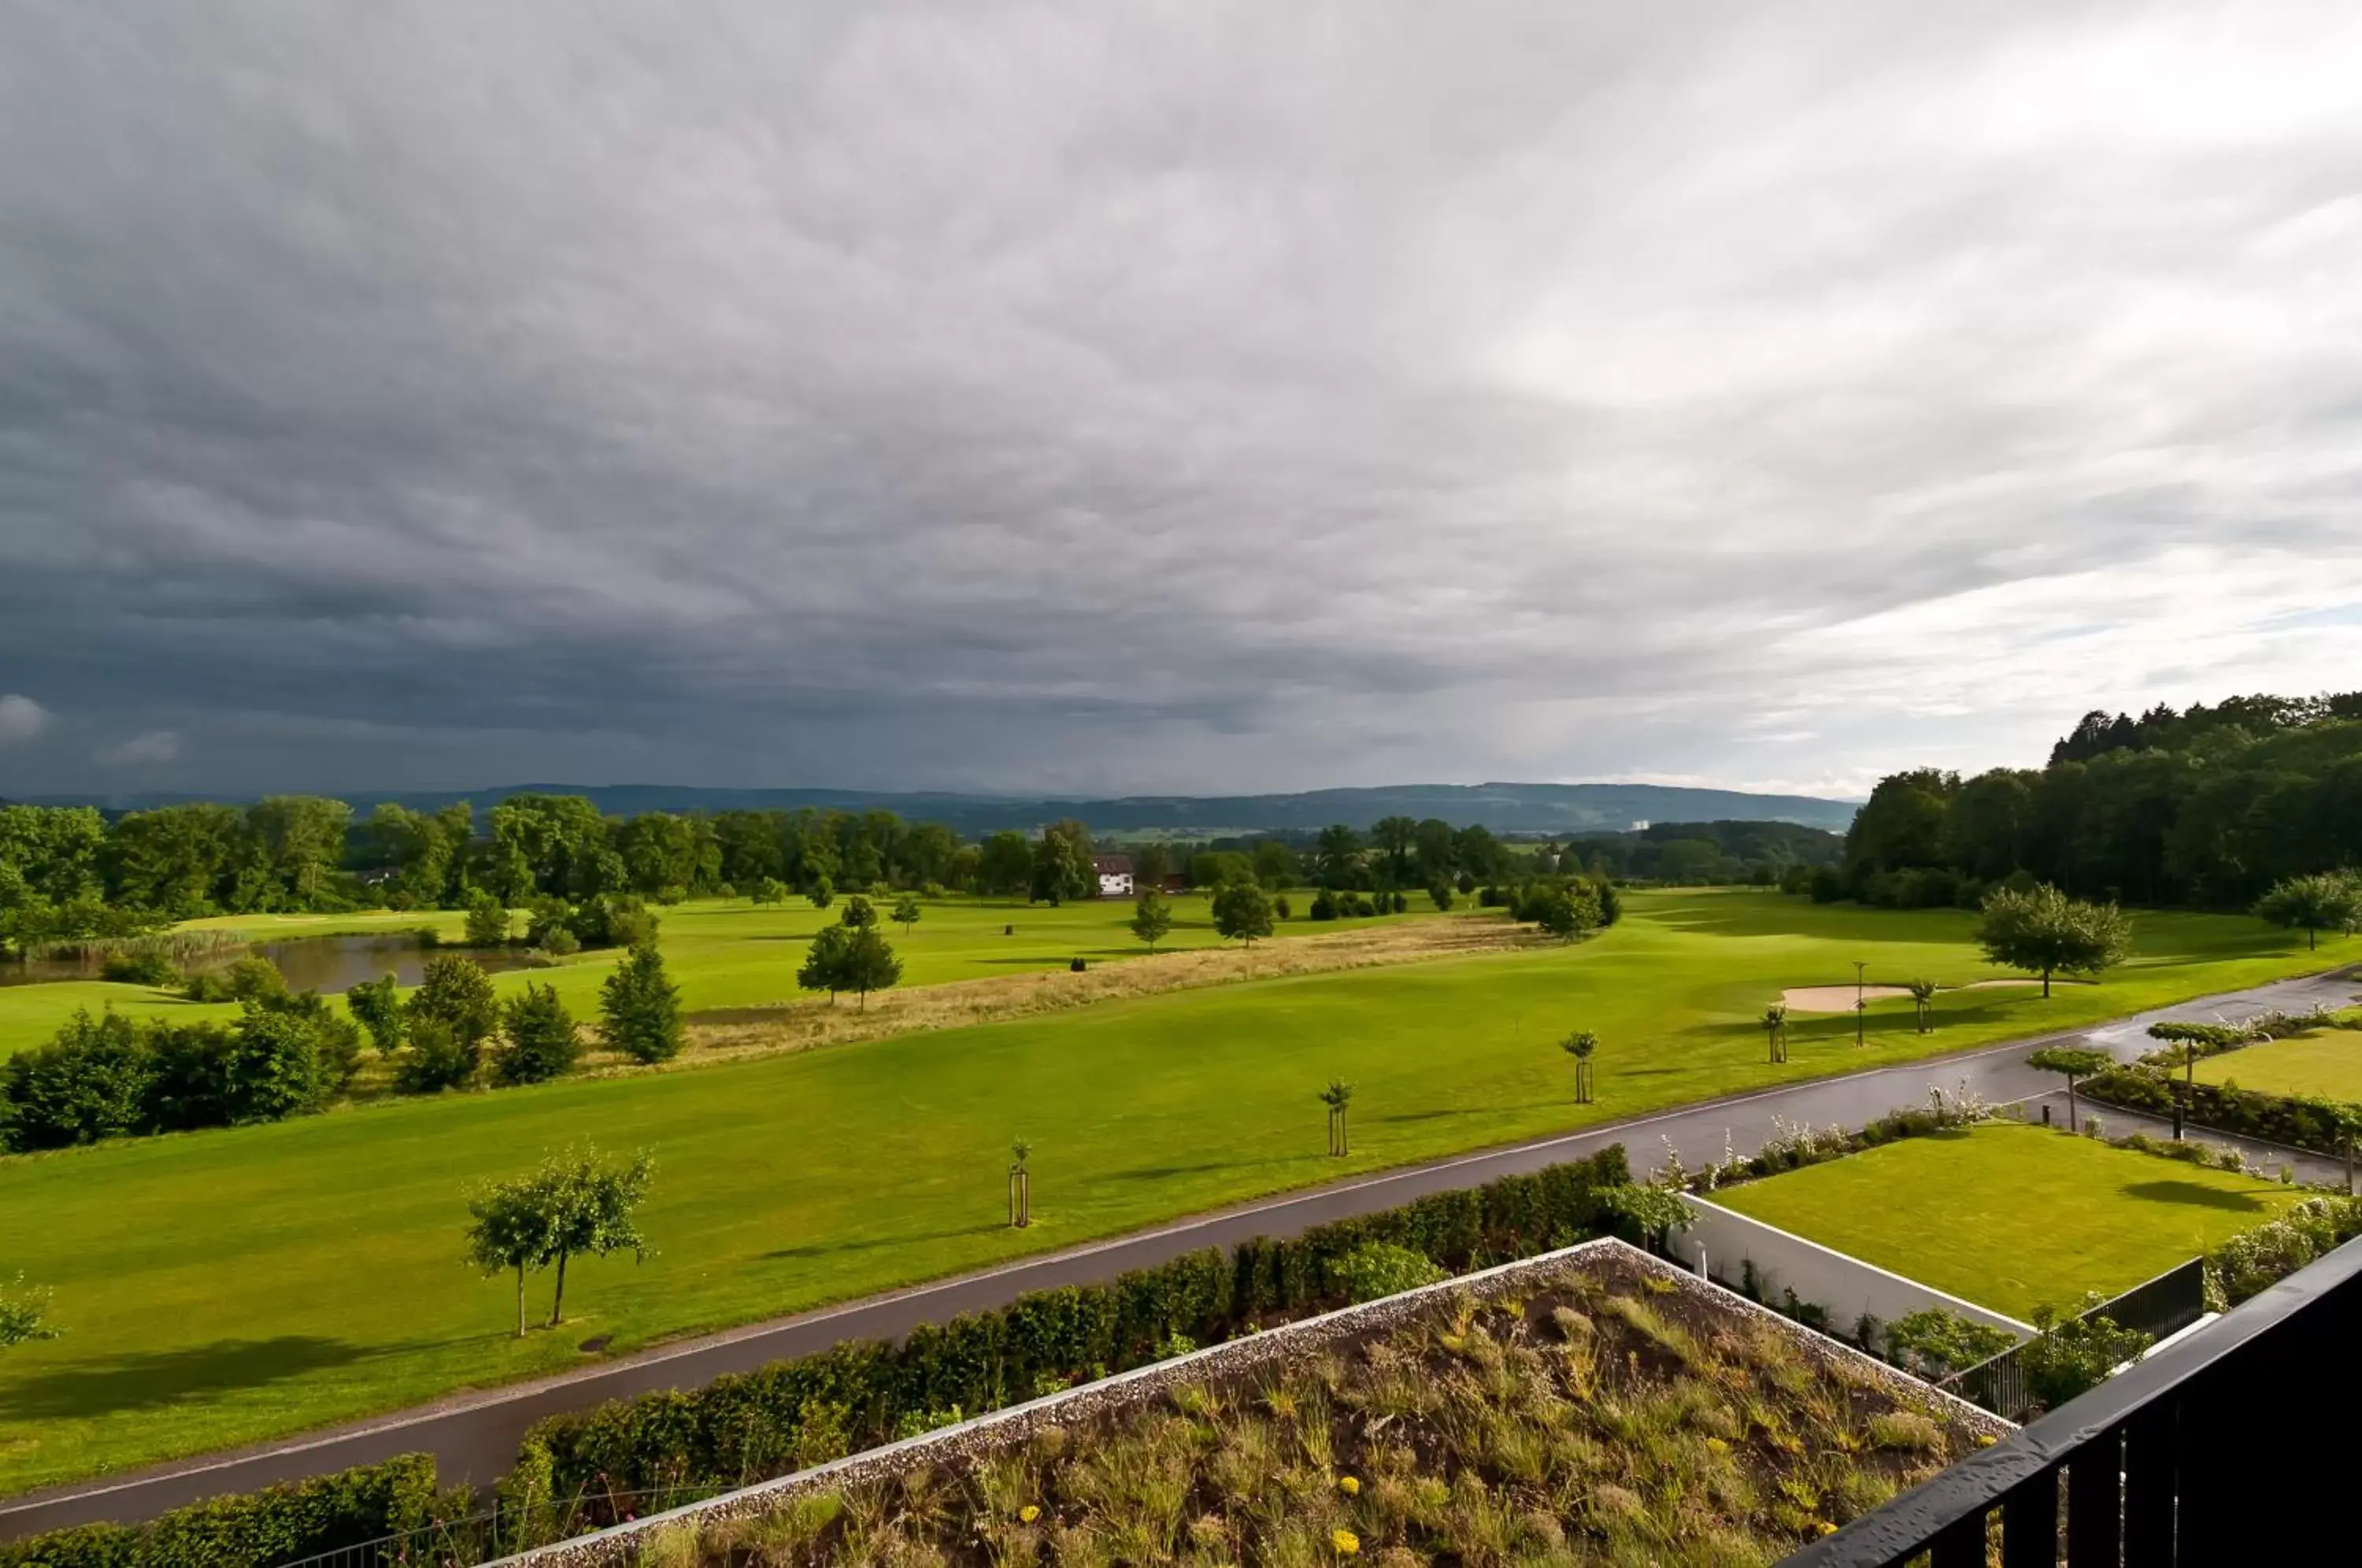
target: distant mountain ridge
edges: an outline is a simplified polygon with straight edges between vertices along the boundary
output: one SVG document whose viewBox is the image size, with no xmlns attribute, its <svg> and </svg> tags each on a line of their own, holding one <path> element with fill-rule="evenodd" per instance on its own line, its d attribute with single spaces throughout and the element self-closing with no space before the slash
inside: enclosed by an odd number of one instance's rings
<svg viewBox="0 0 2362 1568">
<path fill-rule="evenodd" d="M 802 788 L 734 789 L 658 785 L 580 786 L 533 783 L 469 791 L 339 792 L 362 815 L 387 801 L 426 811 L 464 799 L 483 809 L 511 795 L 537 792 L 584 795 L 608 814 L 782 809 L 889 810 L 911 819 L 939 822 L 969 837 L 1006 828 L 1027 830 L 1063 817 L 1078 818 L 1098 833 L 1167 832 L 1192 835 L 1263 831 L 1309 832 L 1341 822 L 1361 829 L 1389 815 L 1441 818 L 1456 826 L 1481 825 L 1495 833 L 1554 834 L 1628 830 L 1644 822 L 1774 821 L 1842 833 L 1860 803 L 1834 799 L 1645 784 L 1489 782 L 1476 785 L 1405 785 L 1230 796 L 1008 797 L 946 791 L 886 792 Z M 120 812 L 197 800 L 240 800 L 246 797 L 144 793 L 127 796 L 38 796 L 38 804 L 92 804 Z"/>
</svg>

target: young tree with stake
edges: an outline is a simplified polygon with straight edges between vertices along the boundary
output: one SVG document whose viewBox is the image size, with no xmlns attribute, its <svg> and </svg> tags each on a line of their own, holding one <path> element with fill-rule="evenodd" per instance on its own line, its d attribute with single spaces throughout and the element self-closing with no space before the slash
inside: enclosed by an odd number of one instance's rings
<svg viewBox="0 0 2362 1568">
<path fill-rule="evenodd" d="M 1576 1104 L 1586 1104 L 1592 1102 L 1593 1091 L 1592 1058 L 1599 1043 L 1599 1036 L 1590 1030 L 1578 1030 L 1561 1040 L 1561 1047 L 1574 1060 L 1576 1078 Z"/>
<path fill-rule="evenodd" d="M 1775 1065 L 1787 1061 L 1786 1038 L 1788 1010 L 1784 1001 L 1769 1006 L 1758 1021 L 1767 1033 L 1768 1061 Z"/>
<path fill-rule="evenodd" d="M 1345 1157 L 1349 1153 L 1347 1113 L 1355 1086 L 1343 1080 L 1332 1078 L 1319 1097 L 1328 1108 L 1329 1154 L 1333 1157 Z"/>
<path fill-rule="evenodd" d="M 1917 1032 L 1924 1034 L 1932 1031 L 1932 1006 L 1939 988 L 1935 981 L 1924 978 L 1916 978 L 1906 982 L 1906 988 L 1914 1001 L 1916 1019 Z"/>
<path fill-rule="evenodd" d="M 891 911 L 891 918 L 902 926 L 908 938 L 917 922 L 921 920 L 922 912 L 919 900 L 911 894 L 904 893 L 896 900 Z"/>
</svg>

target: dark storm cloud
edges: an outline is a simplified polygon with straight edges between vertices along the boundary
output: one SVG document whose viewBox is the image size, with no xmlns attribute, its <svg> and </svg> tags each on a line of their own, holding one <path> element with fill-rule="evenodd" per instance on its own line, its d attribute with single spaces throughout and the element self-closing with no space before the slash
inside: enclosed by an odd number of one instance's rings
<svg viewBox="0 0 2362 1568">
<path fill-rule="evenodd" d="M 2341 6 L 1694 8 L 1156 6 L 20 6 L 0 19 L 0 693 L 14 694 L 0 789 L 468 784 L 515 778 L 1179 789 L 1429 778 L 1637 775 L 1843 787 L 1923 750 L 1965 765 L 2027 754 L 2087 704 L 2362 683 L 2356 425 L 2362 413 L 2362 40 Z"/>
</svg>

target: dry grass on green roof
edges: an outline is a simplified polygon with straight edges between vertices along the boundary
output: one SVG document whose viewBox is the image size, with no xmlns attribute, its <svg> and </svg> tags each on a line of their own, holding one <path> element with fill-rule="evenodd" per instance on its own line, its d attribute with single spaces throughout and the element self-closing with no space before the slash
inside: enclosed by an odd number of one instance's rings
<svg viewBox="0 0 2362 1568">
<path fill-rule="evenodd" d="M 769 1514 L 673 1527 L 645 1543 L 644 1565 L 859 1564 L 1091 1567 L 1150 1562 L 1331 1565 L 1352 1558 L 1402 1568 L 1417 1563 L 1766 1564 L 1956 1460 L 1981 1441 L 1955 1406 L 1913 1397 L 1877 1369 L 1808 1347 L 1786 1327 L 1633 1263 L 1609 1257 L 1533 1285 L 1530 1294 L 1438 1306 L 1409 1323 L 1209 1384 L 1183 1384 L 1132 1407 L 946 1454 L 918 1453 L 910 1466 L 840 1491 L 793 1496 Z"/>
</svg>

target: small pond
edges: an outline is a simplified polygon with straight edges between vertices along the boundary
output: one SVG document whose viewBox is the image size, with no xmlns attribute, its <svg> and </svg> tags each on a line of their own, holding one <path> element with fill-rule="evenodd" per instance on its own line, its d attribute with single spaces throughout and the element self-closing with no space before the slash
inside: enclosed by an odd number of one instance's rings
<svg viewBox="0 0 2362 1568">
<path fill-rule="evenodd" d="M 332 994 L 346 991 L 351 985 L 392 973 L 404 987 L 419 984 L 427 960 L 440 953 L 462 952 L 492 973 L 530 966 L 536 961 L 521 951 L 424 947 L 414 933 L 357 934 L 290 938 L 257 944 L 244 952 L 230 948 L 190 966 L 206 970 L 225 967 L 248 952 L 266 956 L 280 967 L 292 988 Z M 0 986 L 99 978 L 104 966 L 100 960 L 0 961 Z"/>
</svg>

